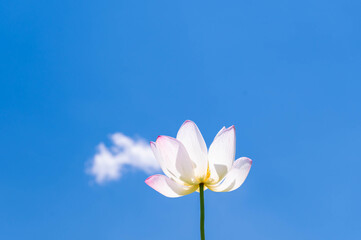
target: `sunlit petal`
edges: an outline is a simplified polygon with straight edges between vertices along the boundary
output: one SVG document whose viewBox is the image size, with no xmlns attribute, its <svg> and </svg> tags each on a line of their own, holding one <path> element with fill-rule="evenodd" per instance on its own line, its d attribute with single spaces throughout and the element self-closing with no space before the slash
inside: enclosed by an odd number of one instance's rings
<svg viewBox="0 0 361 240">
<path fill-rule="evenodd" d="M 218 192 L 227 192 L 235 190 L 241 186 L 245 180 L 248 175 L 249 172 L 252 164 L 252 160 L 248 158 L 244 157 L 242 157 L 235 161 L 232 167 L 232 168 L 221 183 L 214 185 L 207 185 L 208 188 L 213 191 Z"/>
<path fill-rule="evenodd" d="M 207 169 L 208 165 L 207 160 L 207 147 L 202 135 L 199 130 L 197 126 L 193 121 L 187 120 L 183 124 L 179 130 L 176 138 L 182 142 L 188 153 L 190 158 L 194 164 L 195 168 L 195 176 L 199 179 L 197 180 L 203 181 L 207 173 Z"/>
<path fill-rule="evenodd" d="M 217 135 L 214 140 L 209 149 L 208 156 L 210 175 L 209 182 L 215 183 L 223 179 L 224 177 L 231 168 L 233 162 L 235 158 L 235 147 L 236 141 L 235 130 L 234 125 L 226 129 L 222 129 Z"/>
<path fill-rule="evenodd" d="M 167 167 L 167 164 L 163 159 L 159 151 L 155 142 L 150 142 L 150 145 L 154 155 L 156 159 L 160 165 L 161 168 L 165 175 L 177 182 L 180 183 L 184 183 L 180 179 L 179 180 L 177 174 L 172 173 Z"/>
<path fill-rule="evenodd" d="M 182 143 L 178 140 L 174 138 L 166 136 L 159 136 L 156 142 L 156 146 L 162 160 L 163 167 L 166 168 L 168 173 L 186 183 L 191 184 L 196 184 L 197 180 L 195 179 L 194 170 L 194 165 L 189 156 L 185 148 Z"/>
<path fill-rule="evenodd" d="M 165 196 L 169 197 L 174 198 L 182 196 L 189 194 L 193 192 L 197 189 L 197 185 L 193 186 L 186 186 L 178 183 L 174 181 L 166 176 L 162 175 L 154 175 L 145 180 L 146 185 L 147 184 L 155 190 L 164 195 Z"/>
</svg>

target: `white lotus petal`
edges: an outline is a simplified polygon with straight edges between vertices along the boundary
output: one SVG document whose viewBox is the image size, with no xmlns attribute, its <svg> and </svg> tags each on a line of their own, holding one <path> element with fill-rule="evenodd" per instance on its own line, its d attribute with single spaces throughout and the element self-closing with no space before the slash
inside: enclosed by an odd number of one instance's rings
<svg viewBox="0 0 361 240">
<path fill-rule="evenodd" d="M 235 190 L 241 186 L 245 180 L 248 175 L 249 172 L 252 164 L 252 160 L 248 158 L 244 157 L 242 157 L 235 161 L 233 165 L 231 170 L 228 173 L 222 182 L 216 185 L 207 185 L 208 188 L 213 191 L 218 192 L 229 192 Z"/>
<path fill-rule="evenodd" d="M 157 148 L 157 146 L 155 142 L 150 142 L 151 148 L 156 159 L 160 165 L 161 168 L 165 175 L 177 182 L 179 183 L 183 183 L 183 181 L 180 181 L 177 177 L 177 175 L 171 172 L 166 166 L 166 164 L 163 159 Z"/>
<path fill-rule="evenodd" d="M 174 176 L 182 181 L 191 185 L 197 183 L 194 173 L 194 166 L 185 148 L 182 143 L 178 140 L 174 138 L 166 136 L 159 136 L 156 142 L 156 146 L 161 157 L 163 162 L 164 167 Z"/>
<path fill-rule="evenodd" d="M 235 146 L 236 142 L 235 135 L 235 130 L 234 125 L 226 129 L 222 129 L 216 136 L 214 140 L 209 149 L 208 156 L 209 167 L 210 173 L 210 177 L 208 180 L 209 183 L 216 183 L 222 180 L 227 173 L 231 168 L 233 162 L 235 158 Z"/>
<path fill-rule="evenodd" d="M 177 139 L 182 142 L 188 153 L 190 158 L 194 164 L 195 168 L 194 170 L 196 178 L 200 181 L 203 181 L 206 177 L 208 165 L 207 158 L 207 147 L 202 135 L 199 130 L 197 126 L 194 122 L 188 120 L 183 123 L 177 134 Z"/>
<path fill-rule="evenodd" d="M 191 193 L 195 191 L 197 187 L 197 185 L 193 186 L 186 186 L 178 183 L 174 181 L 166 176 L 162 175 L 154 175 L 145 180 L 146 185 L 147 184 L 155 190 L 164 195 L 173 198 L 183 196 Z"/>
</svg>

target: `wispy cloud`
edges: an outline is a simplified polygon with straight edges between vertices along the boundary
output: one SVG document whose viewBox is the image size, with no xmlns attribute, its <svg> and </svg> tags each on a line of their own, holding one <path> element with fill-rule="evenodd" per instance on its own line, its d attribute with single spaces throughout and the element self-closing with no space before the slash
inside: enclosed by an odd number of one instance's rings
<svg viewBox="0 0 361 240">
<path fill-rule="evenodd" d="M 109 148 L 104 143 L 100 143 L 97 147 L 97 152 L 94 156 L 87 170 L 88 173 L 94 176 L 97 183 L 103 183 L 107 181 L 117 180 L 122 176 L 125 167 L 130 167 L 148 173 L 152 173 L 160 170 L 160 166 L 154 157 L 148 142 L 141 138 L 135 139 L 129 137 L 121 133 L 115 133 L 110 136 L 112 144 Z"/>
</svg>

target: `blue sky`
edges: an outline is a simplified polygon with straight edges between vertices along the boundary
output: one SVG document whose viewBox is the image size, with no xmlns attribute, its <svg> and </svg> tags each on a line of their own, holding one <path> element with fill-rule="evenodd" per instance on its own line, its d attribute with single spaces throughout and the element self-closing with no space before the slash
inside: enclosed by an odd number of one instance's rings
<svg viewBox="0 0 361 240">
<path fill-rule="evenodd" d="M 361 2 L 356 0 L 342 1 L 139 1 L 14 1 L 0 1 L 0 130 L 1 134 L 0 203 L 0 239 L 19 240 L 27 239 L 42 240 L 85 239 L 90 240 L 199 239 L 198 193 L 175 199 L 169 199 L 157 193 L 143 182 L 150 174 L 129 167 L 125 169 L 120 179 L 98 185 L 85 169 L 97 152 L 96 148 L 101 142 L 111 147 L 109 135 L 119 132 L 136 139 L 155 140 L 158 135 L 174 136 L 185 119 L 196 121 L 208 145 L 221 127 L 235 124 L 237 133 L 237 157 L 246 156 L 254 160 L 251 172 L 243 186 L 232 193 L 217 193 L 206 191 L 206 239 L 251 240 L 282 239 L 361 239 L 361 147 L 361 69 Z"/>
</svg>

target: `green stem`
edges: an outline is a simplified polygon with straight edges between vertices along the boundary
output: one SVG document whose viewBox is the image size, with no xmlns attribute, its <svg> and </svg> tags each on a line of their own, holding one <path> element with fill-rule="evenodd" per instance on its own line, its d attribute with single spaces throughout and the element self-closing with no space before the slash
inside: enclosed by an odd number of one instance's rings
<svg viewBox="0 0 361 240">
<path fill-rule="evenodd" d="M 205 240 L 204 223 L 205 216 L 204 213 L 204 185 L 202 182 L 199 186 L 200 190 L 199 189 L 200 193 L 200 226 L 201 240 Z"/>
</svg>

